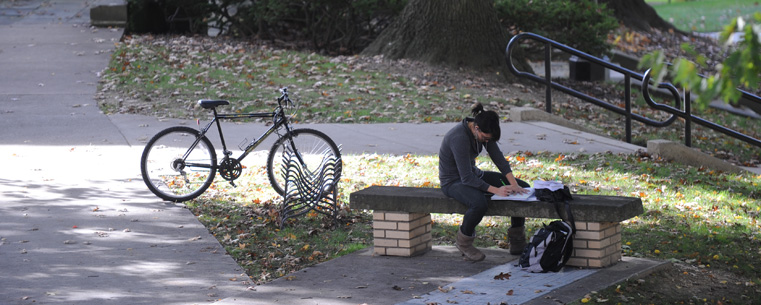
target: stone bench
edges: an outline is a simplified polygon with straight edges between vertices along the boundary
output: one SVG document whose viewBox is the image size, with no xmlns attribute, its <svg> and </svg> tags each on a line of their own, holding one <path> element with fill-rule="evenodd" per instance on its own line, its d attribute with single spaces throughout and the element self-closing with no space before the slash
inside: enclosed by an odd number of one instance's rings
<svg viewBox="0 0 761 305">
<path fill-rule="evenodd" d="M 373 186 L 350 194 L 350 204 L 352 209 L 373 210 L 374 254 L 394 256 L 414 256 L 422 254 L 432 249 L 431 222 L 431 213 L 462 214 L 466 212 L 465 206 L 453 199 L 445 196 L 440 189 L 403 187 Z M 574 244 L 574 254 L 567 264 L 571 266 L 598 268 L 611 266 L 621 259 L 621 221 L 640 215 L 644 212 L 641 200 L 637 198 L 611 196 L 575 195 L 571 205 L 577 228 Z M 533 202 L 519 201 L 490 201 L 487 216 L 514 216 L 519 217 L 559 219 L 553 203 L 537 201 Z"/>
</svg>

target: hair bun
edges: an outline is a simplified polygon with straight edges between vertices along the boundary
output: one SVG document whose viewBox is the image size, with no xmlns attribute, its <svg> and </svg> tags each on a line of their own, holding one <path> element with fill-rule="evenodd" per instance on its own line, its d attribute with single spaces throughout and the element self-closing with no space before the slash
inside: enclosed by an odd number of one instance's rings
<svg viewBox="0 0 761 305">
<path fill-rule="evenodd" d="M 484 107 L 483 106 L 480 102 L 477 102 L 473 104 L 471 112 L 472 113 L 474 117 L 475 116 L 484 111 Z"/>
</svg>

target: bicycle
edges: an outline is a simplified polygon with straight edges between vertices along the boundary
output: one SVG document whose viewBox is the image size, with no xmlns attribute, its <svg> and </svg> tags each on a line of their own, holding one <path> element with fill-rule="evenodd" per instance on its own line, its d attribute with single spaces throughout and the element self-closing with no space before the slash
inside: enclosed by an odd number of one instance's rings
<svg viewBox="0 0 761 305">
<path fill-rule="evenodd" d="M 275 109 L 271 112 L 262 112 L 237 114 L 217 112 L 217 107 L 231 104 L 226 100 L 199 100 L 198 103 L 203 109 L 210 110 L 213 114 L 211 121 L 199 130 L 185 126 L 170 127 L 159 132 L 148 141 L 141 156 L 141 173 L 144 181 L 152 193 L 167 201 L 180 202 L 194 199 L 206 191 L 213 182 L 217 172 L 234 187 L 234 181 L 241 176 L 243 168 L 240 162 L 273 133 L 277 134 L 278 138 L 270 149 L 267 159 L 267 174 L 272 186 L 278 194 L 283 195 L 286 181 L 282 171 L 287 170 L 283 163 L 283 153 L 287 148 L 306 172 L 318 172 L 323 159 L 332 155 L 340 161 L 340 151 L 334 141 L 322 132 L 308 128 L 294 129 L 290 120 L 291 115 L 285 112 L 296 111 L 295 103 L 289 98 L 287 88 L 282 88 Z M 247 144 L 240 156 L 235 159 L 227 148 L 220 120 L 238 120 L 247 118 L 272 118 L 273 123 L 267 131 Z M 207 134 L 215 122 L 219 133 L 223 156 L 221 161 L 217 164 L 217 154 Z M 336 186 L 332 184 L 324 191 L 328 193 Z M 337 182 L 340 177 L 334 177 Z"/>
</svg>

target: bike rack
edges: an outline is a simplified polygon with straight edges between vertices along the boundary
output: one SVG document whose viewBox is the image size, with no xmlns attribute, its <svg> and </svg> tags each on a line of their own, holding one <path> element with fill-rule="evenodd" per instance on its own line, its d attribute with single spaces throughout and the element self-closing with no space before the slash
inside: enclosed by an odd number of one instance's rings
<svg viewBox="0 0 761 305">
<path fill-rule="evenodd" d="M 609 62 L 539 35 L 531 33 L 522 33 L 512 37 L 506 48 L 506 55 L 509 69 L 514 75 L 544 84 L 546 88 L 546 96 L 545 111 L 552 114 L 552 99 L 551 94 L 552 88 L 606 109 L 625 116 L 626 142 L 631 144 L 631 124 L 633 119 L 651 126 L 660 127 L 666 127 L 673 123 L 678 116 L 686 121 L 685 130 L 685 146 L 691 146 L 691 121 L 697 123 L 748 143 L 761 147 L 761 141 L 736 131 L 695 116 L 691 114 L 691 109 L 689 92 L 685 92 L 684 100 L 679 91 L 672 83 L 659 83 L 657 88 L 666 89 L 671 93 L 674 98 L 675 107 L 657 103 L 652 100 L 648 90 L 650 79 L 649 70 L 643 74 L 618 66 Z M 623 108 L 598 99 L 553 81 L 551 74 L 551 56 L 553 48 L 578 57 L 624 75 L 625 89 L 625 107 Z M 544 78 L 532 73 L 517 70 L 512 61 L 512 56 L 514 49 L 518 42 L 527 38 L 544 44 L 545 74 Z M 631 112 L 631 79 L 642 81 L 642 92 L 648 105 L 657 110 L 663 111 L 672 114 L 669 118 L 663 121 L 657 121 Z M 761 103 L 761 98 L 747 92 L 740 90 L 745 98 L 757 103 Z M 685 111 L 680 109 L 680 104 L 684 104 Z"/>
<path fill-rule="evenodd" d="M 342 159 L 333 155 L 330 150 L 325 151 L 321 164 L 314 172 L 302 167 L 292 150 L 286 145 L 283 155 L 283 176 L 285 181 L 284 190 L 284 200 L 280 210 L 280 227 L 283 227 L 287 219 L 303 215 L 311 211 L 315 211 L 332 217 L 334 222 L 337 223 L 338 208 L 337 203 L 338 184 L 342 169 Z"/>
</svg>

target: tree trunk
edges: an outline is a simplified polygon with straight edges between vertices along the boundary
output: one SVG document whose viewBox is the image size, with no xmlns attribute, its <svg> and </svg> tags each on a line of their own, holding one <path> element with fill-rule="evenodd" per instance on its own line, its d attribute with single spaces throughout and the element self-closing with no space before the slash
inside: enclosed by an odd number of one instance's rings
<svg viewBox="0 0 761 305">
<path fill-rule="evenodd" d="M 650 32 L 652 28 L 658 29 L 662 31 L 667 31 L 671 29 L 677 32 L 684 34 L 683 32 L 678 30 L 670 23 L 662 19 L 653 8 L 642 0 L 599 0 L 599 3 L 605 3 L 608 8 L 614 10 L 614 15 L 623 25 L 636 30 Z"/>
<path fill-rule="evenodd" d="M 509 35 L 501 26 L 496 14 L 493 0 L 410 0 L 406 6 L 389 27 L 361 53 L 365 55 L 377 55 L 381 54 L 390 59 L 408 58 L 432 64 L 474 68 L 484 70 L 498 71 L 509 80 L 515 78 L 507 69 L 505 53 Z M 522 59 L 519 69 L 531 71 Z"/>
</svg>

